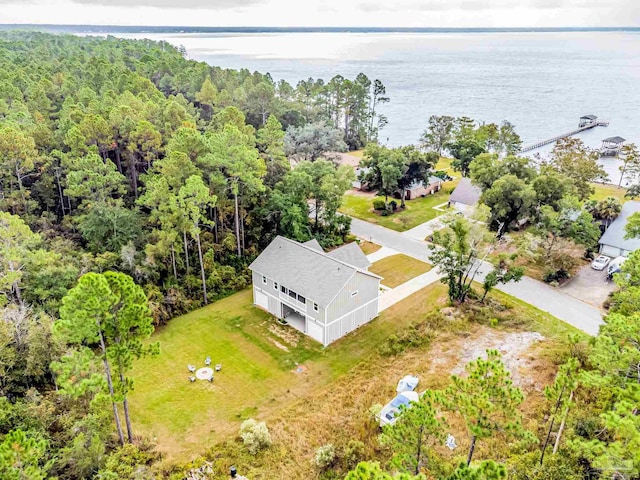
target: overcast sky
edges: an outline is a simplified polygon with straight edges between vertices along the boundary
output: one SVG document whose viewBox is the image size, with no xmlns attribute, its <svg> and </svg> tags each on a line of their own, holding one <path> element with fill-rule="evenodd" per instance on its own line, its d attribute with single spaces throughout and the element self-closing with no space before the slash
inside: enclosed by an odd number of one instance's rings
<svg viewBox="0 0 640 480">
<path fill-rule="evenodd" d="M 143 25 L 238 26 L 374 26 L 387 27 L 400 26 L 423 27 L 546 27 L 573 26 L 640 26 L 640 0 L 0 0 L 0 23 L 100 24 Z"/>
</svg>

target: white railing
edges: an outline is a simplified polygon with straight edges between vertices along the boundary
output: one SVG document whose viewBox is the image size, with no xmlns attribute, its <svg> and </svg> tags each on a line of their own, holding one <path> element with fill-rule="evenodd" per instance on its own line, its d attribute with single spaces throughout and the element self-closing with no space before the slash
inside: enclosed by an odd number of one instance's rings
<svg viewBox="0 0 640 480">
<path fill-rule="evenodd" d="M 306 303 L 301 302 L 289 295 L 281 292 L 279 292 L 279 298 L 293 308 L 297 310 L 302 312 L 306 312 L 307 308 Z"/>
</svg>

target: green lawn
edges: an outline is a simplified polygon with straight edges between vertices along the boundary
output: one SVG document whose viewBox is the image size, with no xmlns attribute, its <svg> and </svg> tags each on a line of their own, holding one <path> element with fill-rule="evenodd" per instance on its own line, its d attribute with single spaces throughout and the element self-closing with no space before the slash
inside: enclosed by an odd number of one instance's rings
<svg viewBox="0 0 640 480">
<path fill-rule="evenodd" d="M 387 287 L 394 288 L 406 282 L 407 281 L 431 270 L 431 265 L 402 254 L 397 254 L 385 258 L 374 263 L 368 270 L 384 278 L 380 282 Z"/>
<path fill-rule="evenodd" d="M 350 194 L 349 191 L 343 198 L 343 202 L 339 212 L 351 216 L 373 223 L 398 231 L 405 231 L 430 220 L 443 213 L 445 213 L 432 208 L 447 202 L 454 182 L 447 182 L 442 190 L 435 194 L 406 201 L 406 208 L 386 217 L 381 216 L 373 210 L 373 197 Z"/>
<path fill-rule="evenodd" d="M 201 452 L 214 442 L 236 435 L 240 422 L 249 417 L 263 418 L 281 410 L 309 392 L 317 389 L 349 372 L 353 367 L 375 352 L 391 333 L 400 331 L 416 319 L 415 310 L 426 305 L 430 308 L 442 297 L 442 285 L 436 284 L 424 289 L 384 312 L 377 318 L 326 348 L 290 327 L 277 324 L 271 316 L 252 305 L 252 291 L 248 289 L 173 320 L 154 334 L 151 340 L 161 343 L 159 356 L 136 361 L 132 375 L 135 385 L 130 401 L 134 429 L 156 440 L 159 448 L 169 460 L 186 460 Z M 202 368 L 206 356 L 211 356 L 212 364 L 222 363 L 222 371 L 215 374 L 214 383 L 203 381 L 189 382 L 188 363 Z M 293 373 L 297 362 L 309 368 L 305 374 Z"/>
<path fill-rule="evenodd" d="M 622 204 L 627 200 L 624 196 L 626 192 L 625 188 L 607 184 L 603 184 L 593 183 L 592 185 L 595 189 L 595 191 L 591 198 L 599 201 L 607 197 L 611 196 L 618 199 Z"/>
</svg>

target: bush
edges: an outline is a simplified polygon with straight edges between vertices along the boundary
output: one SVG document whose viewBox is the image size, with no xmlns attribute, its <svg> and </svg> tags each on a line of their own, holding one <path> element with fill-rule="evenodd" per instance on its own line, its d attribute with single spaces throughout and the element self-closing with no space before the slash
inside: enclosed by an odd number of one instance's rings
<svg viewBox="0 0 640 480">
<path fill-rule="evenodd" d="M 363 442 L 355 440 L 350 440 L 348 444 L 344 447 L 344 459 L 346 468 L 350 470 L 356 467 L 359 462 L 364 459 L 365 453 L 365 446 Z"/>
<path fill-rule="evenodd" d="M 314 461 L 315 466 L 321 470 L 326 470 L 332 466 L 333 466 L 336 460 L 336 451 L 334 445 L 330 444 L 321 446 L 317 449 L 315 454 Z"/>
<path fill-rule="evenodd" d="M 389 202 L 389 206 L 391 211 L 395 211 L 397 208 L 397 202 L 394 200 L 393 200 Z"/>
<path fill-rule="evenodd" d="M 255 420 L 251 418 L 241 423 L 239 434 L 248 450 L 253 456 L 260 450 L 269 447 L 272 443 L 269 431 L 264 421 L 259 423 Z"/>
<path fill-rule="evenodd" d="M 570 275 L 568 271 L 564 269 L 558 269 L 560 270 L 547 272 L 544 276 L 543 279 L 546 283 L 559 282 L 566 279 L 570 277 Z"/>
<path fill-rule="evenodd" d="M 373 208 L 376 210 L 386 210 L 386 204 L 384 200 L 380 199 L 374 199 L 373 204 Z"/>
<path fill-rule="evenodd" d="M 380 347 L 380 353 L 385 356 L 389 356 L 396 355 L 404 351 L 405 349 L 419 346 L 428 345 L 434 336 L 434 332 L 444 324 L 444 318 L 440 312 L 432 312 L 422 321 L 411 325 L 405 330 L 397 334 L 390 335 Z"/>
<path fill-rule="evenodd" d="M 381 216 L 385 216 L 385 217 L 390 215 L 392 213 L 389 210 L 385 209 L 380 212 Z"/>
</svg>

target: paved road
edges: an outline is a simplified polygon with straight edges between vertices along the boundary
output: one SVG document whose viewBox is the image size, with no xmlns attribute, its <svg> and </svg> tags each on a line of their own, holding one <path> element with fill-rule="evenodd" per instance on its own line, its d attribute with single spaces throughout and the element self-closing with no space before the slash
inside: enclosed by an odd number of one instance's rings
<svg viewBox="0 0 640 480">
<path fill-rule="evenodd" d="M 413 238 L 419 240 L 423 240 L 434 232 L 443 228 L 444 226 L 442 223 L 440 216 L 433 219 L 401 233 L 403 236 Z"/>
<path fill-rule="evenodd" d="M 526 302 L 558 318 L 591 335 L 597 334 L 599 327 L 602 322 L 602 316 L 599 309 L 579 300 L 541 282 L 525 276 L 520 282 L 501 285 L 497 289 Z M 351 232 L 355 235 L 378 244 L 384 247 L 389 247 L 407 255 L 423 261 L 428 261 L 429 251 L 427 243 L 389 229 L 354 218 L 352 221 Z M 488 264 L 483 264 L 476 279 L 481 282 L 485 275 L 492 267 Z M 438 279 L 437 275 L 433 275 L 433 280 Z"/>
</svg>

